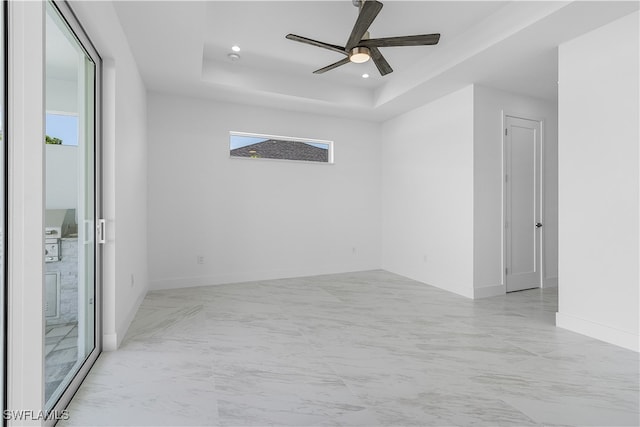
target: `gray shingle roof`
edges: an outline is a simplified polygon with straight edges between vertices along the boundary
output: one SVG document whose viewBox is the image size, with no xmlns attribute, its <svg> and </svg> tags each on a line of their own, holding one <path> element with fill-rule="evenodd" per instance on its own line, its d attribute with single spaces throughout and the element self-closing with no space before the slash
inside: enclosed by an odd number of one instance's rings
<svg viewBox="0 0 640 427">
<path fill-rule="evenodd" d="M 232 157 L 250 157 L 276 159 L 301 160 L 305 161 L 328 162 L 328 150 L 316 147 L 299 141 L 279 140 L 270 139 L 262 142 L 231 150 L 230 152 Z"/>
</svg>

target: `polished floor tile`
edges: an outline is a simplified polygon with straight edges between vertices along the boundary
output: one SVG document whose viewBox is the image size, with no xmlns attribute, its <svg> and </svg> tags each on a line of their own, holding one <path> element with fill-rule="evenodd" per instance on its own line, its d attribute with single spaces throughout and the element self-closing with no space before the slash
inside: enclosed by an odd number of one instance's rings
<svg viewBox="0 0 640 427">
<path fill-rule="evenodd" d="M 474 301 L 383 271 L 365 272 L 150 292 L 144 301 L 119 351 L 102 354 L 69 406 L 71 418 L 59 426 L 111 425 L 304 426 L 640 426 L 639 354 L 554 327 L 554 317 L 557 310 L 557 289 L 537 289 Z"/>
<path fill-rule="evenodd" d="M 78 329 L 77 322 L 53 326 L 47 326 L 45 338 L 45 397 L 47 400 L 54 395 L 57 390 L 74 368 L 78 359 Z"/>
</svg>

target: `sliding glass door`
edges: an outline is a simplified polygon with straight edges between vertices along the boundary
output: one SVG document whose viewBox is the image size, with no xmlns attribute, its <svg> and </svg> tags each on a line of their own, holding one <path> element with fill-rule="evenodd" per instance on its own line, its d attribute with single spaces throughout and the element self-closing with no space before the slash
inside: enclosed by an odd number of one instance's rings
<svg viewBox="0 0 640 427">
<path fill-rule="evenodd" d="M 46 7 L 45 29 L 46 53 L 45 151 L 45 331 L 45 398 L 47 411 L 63 407 L 88 370 L 100 351 L 99 328 L 99 271 L 100 247 L 98 240 L 99 187 L 98 183 L 99 137 L 98 105 L 99 93 L 99 57 L 73 16 L 67 3 L 49 2 Z"/>
<path fill-rule="evenodd" d="M 6 62 L 7 58 L 6 51 L 6 2 L 0 3 L 0 411 L 6 410 L 6 362 L 5 358 L 6 350 L 6 287 L 7 280 L 6 271 L 6 210 L 7 206 L 6 175 L 6 140 L 4 131 L 6 120 Z"/>
</svg>

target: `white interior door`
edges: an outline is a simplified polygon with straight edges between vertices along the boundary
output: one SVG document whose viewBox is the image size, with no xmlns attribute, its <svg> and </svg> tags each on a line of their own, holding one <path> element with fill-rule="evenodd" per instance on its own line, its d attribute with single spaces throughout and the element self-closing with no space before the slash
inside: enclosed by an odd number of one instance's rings
<svg viewBox="0 0 640 427">
<path fill-rule="evenodd" d="M 539 121 L 530 120 L 506 116 L 505 121 L 505 242 L 506 251 L 505 262 L 506 266 L 505 275 L 507 292 L 540 287 L 540 255 L 541 229 L 540 188 L 541 126 Z"/>
</svg>

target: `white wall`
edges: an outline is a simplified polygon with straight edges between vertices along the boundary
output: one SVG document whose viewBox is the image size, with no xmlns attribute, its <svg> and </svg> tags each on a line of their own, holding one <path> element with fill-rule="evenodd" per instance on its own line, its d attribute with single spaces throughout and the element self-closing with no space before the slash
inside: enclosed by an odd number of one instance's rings
<svg viewBox="0 0 640 427">
<path fill-rule="evenodd" d="M 468 297 L 473 297 L 473 86 L 469 86 L 422 107 L 385 122 L 382 129 L 382 268 Z"/>
<path fill-rule="evenodd" d="M 543 206 L 543 234 L 544 256 L 542 263 L 544 286 L 557 285 L 557 202 L 557 105 L 551 102 L 476 85 L 474 89 L 474 276 L 474 288 L 475 296 L 489 296 L 504 293 L 503 273 L 504 269 L 503 256 L 503 206 L 502 195 L 503 187 L 503 113 L 543 121 L 543 189 L 544 193 Z"/>
<path fill-rule="evenodd" d="M 504 294 L 503 271 L 502 185 L 503 167 L 502 150 L 503 112 L 544 120 L 544 228 L 545 257 L 543 261 L 545 285 L 557 284 L 557 109 L 554 103 L 480 86 L 470 86 L 384 123 L 382 135 L 383 202 L 382 265 L 384 269 L 472 298 Z"/>
<path fill-rule="evenodd" d="M 46 80 L 46 108 L 47 112 L 55 112 L 78 113 L 78 84 L 77 80 L 64 80 L 59 78 L 47 77 Z"/>
<path fill-rule="evenodd" d="M 103 145 L 102 149 L 103 179 L 103 214 L 107 221 L 107 242 L 104 246 L 103 263 L 103 346 L 105 350 L 113 350 L 119 345 L 148 288 L 147 225 L 147 167 L 146 90 L 113 6 L 112 2 L 94 2 L 72 1 L 71 5 L 103 59 Z"/>
<path fill-rule="evenodd" d="M 640 189 L 639 134 L 639 13 L 635 13 L 561 45 L 559 51 L 559 309 L 556 325 L 638 351 L 639 347 L 639 278 L 639 193 Z"/>
<path fill-rule="evenodd" d="M 197 99 L 152 93 L 149 97 L 149 246 L 152 288 L 170 288 L 373 269 L 380 267 L 380 189 L 379 124 L 285 111 L 221 103 Z M 320 139 L 334 141 L 335 161 L 334 165 L 262 160 L 229 158 L 229 131 L 235 131 Z M 204 256 L 204 264 L 196 264 L 197 256 Z"/>
<path fill-rule="evenodd" d="M 115 262 L 115 286 L 116 292 L 115 309 L 117 342 L 120 343 L 149 287 L 147 240 L 147 200 L 148 196 L 147 179 L 147 119 L 146 90 L 133 61 L 116 61 L 111 66 L 111 74 L 115 70 L 115 118 L 116 127 L 115 136 L 115 160 L 109 173 L 115 175 L 115 216 L 106 218 L 110 226 L 114 228 L 113 238 L 116 245 Z"/>
</svg>

